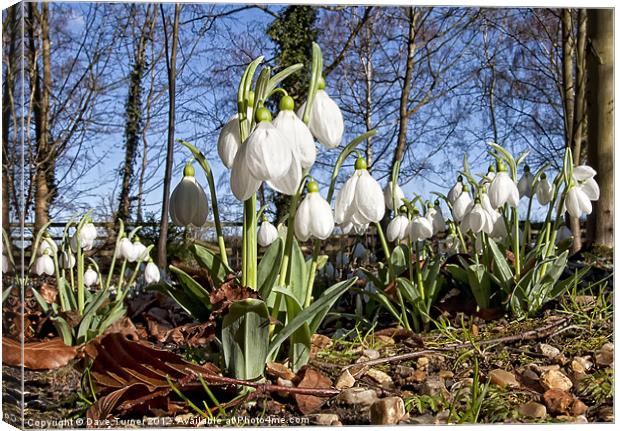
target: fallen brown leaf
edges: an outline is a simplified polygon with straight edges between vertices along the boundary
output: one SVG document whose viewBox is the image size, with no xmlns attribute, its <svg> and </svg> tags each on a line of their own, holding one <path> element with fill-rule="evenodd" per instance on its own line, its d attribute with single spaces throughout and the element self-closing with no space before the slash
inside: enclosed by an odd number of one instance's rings
<svg viewBox="0 0 620 431">
<path fill-rule="evenodd" d="M 36 370 L 46 370 L 53 369 L 65 366 L 77 356 L 77 349 L 72 346 L 68 346 L 59 338 L 55 338 L 51 340 L 36 342 L 28 342 L 23 345 L 23 364 L 25 368 Z M 19 342 L 3 336 L 2 341 L 2 359 L 4 364 L 15 366 L 22 366 L 22 346 Z"/>
<path fill-rule="evenodd" d="M 327 389 L 331 388 L 331 380 L 320 372 L 312 368 L 304 367 L 298 373 L 301 380 L 297 387 L 300 388 Z M 326 398 L 313 395 L 295 394 L 294 397 L 300 412 L 305 415 L 313 413 L 319 410 L 326 401 Z"/>
</svg>

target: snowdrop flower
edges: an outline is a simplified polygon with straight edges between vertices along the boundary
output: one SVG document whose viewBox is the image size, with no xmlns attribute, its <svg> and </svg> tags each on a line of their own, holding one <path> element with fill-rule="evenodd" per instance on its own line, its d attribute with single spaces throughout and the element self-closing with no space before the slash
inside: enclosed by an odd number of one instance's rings
<svg viewBox="0 0 620 431">
<path fill-rule="evenodd" d="M 276 227 L 264 218 L 258 231 L 258 244 L 262 247 L 266 247 L 272 244 L 278 237 L 278 232 Z"/>
<path fill-rule="evenodd" d="M 521 199 L 525 196 L 531 198 L 534 192 L 533 187 L 534 177 L 531 173 L 528 165 L 524 165 L 524 171 L 522 176 L 518 182 L 517 186 Z"/>
<path fill-rule="evenodd" d="M 94 285 L 98 282 L 98 275 L 90 266 L 84 273 L 84 284 L 85 286 L 90 287 Z"/>
<path fill-rule="evenodd" d="M 535 190 L 537 199 L 541 205 L 547 205 L 551 200 L 553 196 L 553 185 L 549 182 L 545 173 L 541 173 L 540 180 L 536 183 Z"/>
<path fill-rule="evenodd" d="M 38 252 L 39 256 L 44 254 L 46 250 L 50 250 L 49 251 L 50 254 L 54 254 L 58 251 L 58 247 L 55 241 L 46 233 L 47 234 L 44 234 L 41 241 L 39 245 Z"/>
<path fill-rule="evenodd" d="M 331 149 L 339 146 L 341 142 L 344 131 L 344 123 L 342 114 L 338 106 L 329 96 L 325 91 L 325 81 L 322 77 L 318 85 L 318 90 L 315 97 L 310 114 L 308 126 L 314 137 L 324 146 Z M 300 118 L 303 118 L 306 102 L 300 108 L 297 113 Z"/>
<path fill-rule="evenodd" d="M 427 219 L 419 214 L 415 214 L 409 224 L 409 234 L 411 241 L 415 242 L 418 241 L 422 241 L 429 238 L 433 236 L 433 228 L 431 222 Z"/>
<path fill-rule="evenodd" d="M 259 188 L 263 181 L 271 181 L 274 188 L 282 187 L 281 192 L 290 194 L 290 184 L 273 184 L 286 175 L 294 175 L 293 183 L 297 178 L 301 181 L 301 166 L 293 160 L 292 149 L 281 132 L 271 122 L 272 116 L 268 109 L 262 107 L 257 110 L 255 118 L 258 123 L 246 141 L 241 146 L 235 157 L 231 172 L 231 189 L 237 199 L 244 201 L 250 198 Z"/>
<path fill-rule="evenodd" d="M 55 270 L 54 265 L 54 261 L 50 256 L 47 250 L 45 253 L 36 259 L 35 264 L 35 273 L 40 276 L 45 274 L 49 275 L 53 275 Z"/>
<path fill-rule="evenodd" d="M 335 207 L 335 221 L 340 224 L 348 222 L 352 222 L 355 225 L 364 225 L 373 222 L 379 222 L 383 217 L 385 213 L 385 202 L 382 189 L 376 180 L 371 177 L 367 170 L 367 164 L 363 158 L 359 157 L 355 164 L 355 171 L 349 180 L 345 183 L 336 200 Z"/>
<path fill-rule="evenodd" d="M 435 201 L 435 204 L 429 204 L 429 208 L 426 214 L 426 218 L 430 221 L 433 227 L 433 234 L 437 234 L 446 230 L 446 224 L 438 201 Z"/>
<path fill-rule="evenodd" d="M 330 205 L 319 193 L 318 183 L 314 181 L 310 181 L 307 186 L 308 192 L 300 204 L 296 213 L 294 229 L 295 229 L 295 234 L 299 240 L 304 241 L 313 238 L 324 240 L 330 236 L 334 228 L 334 219 Z"/>
<path fill-rule="evenodd" d="M 505 166 L 503 162 L 499 162 L 498 171 L 490 185 L 488 195 L 493 208 L 498 208 L 508 202 L 508 205 L 516 208 L 518 206 L 519 196 L 519 191 L 513 180 L 508 174 Z"/>
<path fill-rule="evenodd" d="M 455 184 L 449 191 L 447 197 L 449 202 L 450 202 L 453 206 L 455 202 L 463 192 L 463 176 L 459 175 Z"/>
<path fill-rule="evenodd" d="M 184 226 L 193 225 L 197 227 L 202 226 L 206 221 L 208 213 L 208 201 L 205 192 L 195 178 L 195 171 L 191 162 L 185 165 L 183 173 L 183 178 L 175 188 L 170 197 L 170 207 L 169 211 L 172 222 L 179 226 Z"/>
<path fill-rule="evenodd" d="M 151 261 L 149 261 L 146 265 L 144 271 L 144 277 L 146 284 L 150 284 L 159 282 L 160 280 L 160 272 L 158 267 Z"/>
<path fill-rule="evenodd" d="M 388 242 L 401 241 L 406 238 L 408 232 L 409 220 L 406 215 L 400 214 L 392 219 L 388 225 L 386 234 Z"/>
<path fill-rule="evenodd" d="M 148 259 L 149 257 L 147 250 L 147 247 L 142 244 L 137 237 L 136 238 L 132 246 L 133 248 L 133 254 L 131 255 L 135 256 L 134 260 L 137 261 L 144 261 Z"/>
<path fill-rule="evenodd" d="M 71 252 L 72 251 L 64 251 L 60 254 L 59 261 L 59 266 L 64 269 L 71 269 L 75 266 L 76 262 L 76 260 L 74 256 Z"/>
<path fill-rule="evenodd" d="M 462 221 L 472 201 L 471 197 L 469 193 L 469 189 L 467 185 L 464 185 L 460 194 L 454 202 L 452 210 L 453 214 L 454 220 L 458 222 Z"/>
<path fill-rule="evenodd" d="M 469 212 L 465 215 L 461 224 L 461 229 L 465 232 L 471 231 L 476 234 L 482 231 L 490 235 L 493 231 L 494 225 L 494 221 L 492 217 L 483 207 L 479 199 L 477 199 Z"/>
<path fill-rule="evenodd" d="M 236 113 L 223 127 L 218 138 L 217 148 L 219 156 L 225 167 L 229 169 L 231 168 L 236 154 L 241 144 L 240 135 L 240 126 L 238 116 Z"/>
<path fill-rule="evenodd" d="M 273 121 L 273 125 L 280 131 L 290 145 L 292 145 L 294 157 L 298 160 L 302 168 L 309 169 L 314 163 L 316 159 L 316 149 L 313 136 L 306 124 L 294 113 L 294 101 L 292 97 L 288 96 L 283 96 L 279 104 L 280 111 Z"/>
<path fill-rule="evenodd" d="M 394 209 L 394 202 L 395 200 L 398 207 L 404 203 L 402 200 L 405 196 L 402 190 L 397 183 L 394 187 L 394 196 L 392 196 L 392 182 L 390 181 L 386 186 L 383 191 L 384 195 L 384 198 L 387 208 L 391 210 Z"/>
</svg>

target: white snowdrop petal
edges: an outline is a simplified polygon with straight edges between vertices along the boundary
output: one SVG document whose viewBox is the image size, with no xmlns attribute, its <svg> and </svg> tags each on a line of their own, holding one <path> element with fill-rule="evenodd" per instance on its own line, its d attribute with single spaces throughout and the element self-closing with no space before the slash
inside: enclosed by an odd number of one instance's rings
<svg viewBox="0 0 620 431">
<path fill-rule="evenodd" d="M 235 156 L 241 144 L 239 123 L 238 118 L 238 114 L 235 114 L 223 127 L 218 138 L 217 148 L 219 156 L 226 168 L 231 169 Z"/>
</svg>

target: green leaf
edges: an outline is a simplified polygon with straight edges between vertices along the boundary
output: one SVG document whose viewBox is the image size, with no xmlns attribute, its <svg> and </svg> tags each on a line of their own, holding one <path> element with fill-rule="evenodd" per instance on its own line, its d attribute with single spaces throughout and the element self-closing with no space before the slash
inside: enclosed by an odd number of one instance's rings
<svg viewBox="0 0 620 431">
<path fill-rule="evenodd" d="M 335 284 L 327 289 L 320 297 L 307 308 L 303 310 L 284 327 L 271 342 L 268 355 L 270 355 L 289 337 L 300 327 L 310 319 L 313 319 L 311 326 L 316 328 L 315 318 L 320 315 L 320 310 L 325 307 L 329 310 L 332 304 L 347 290 L 357 281 L 357 277 Z"/>
<path fill-rule="evenodd" d="M 266 300 L 269 296 L 274 286 L 279 272 L 280 263 L 284 253 L 284 242 L 282 238 L 278 237 L 269 247 L 263 256 L 258 266 L 257 275 L 257 283 L 260 296 Z"/>
<path fill-rule="evenodd" d="M 246 380 L 257 379 L 263 375 L 269 344 L 269 313 L 266 304 L 261 300 L 249 298 L 244 300 L 234 302 L 223 320 L 222 327 L 222 344 L 226 366 L 236 378 Z"/>
<path fill-rule="evenodd" d="M 208 270 L 214 282 L 216 282 L 218 286 L 223 283 L 231 272 L 229 268 L 224 264 L 219 256 L 215 254 L 205 247 L 197 244 L 193 244 L 191 250 L 200 265 Z"/>
</svg>

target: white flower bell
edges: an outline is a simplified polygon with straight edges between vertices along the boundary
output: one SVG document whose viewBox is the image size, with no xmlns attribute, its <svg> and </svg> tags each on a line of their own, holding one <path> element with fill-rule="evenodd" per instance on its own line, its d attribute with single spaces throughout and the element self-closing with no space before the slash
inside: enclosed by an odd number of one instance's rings
<svg viewBox="0 0 620 431">
<path fill-rule="evenodd" d="M 64 269 L 71 269 L 75 266 L 76 262 L 76 260 L 72 252 L 70 251 L 64 251 L 60 254 L 59 259 L 59 266 Z"/>
<path fill-rule="evenodd" d="M 266 247 L 272 244 L 278 237 L 278 232 L 276 227 L 271 223 L 264 218 L 258 230 L 257 238 L 258 240 L 258 244 L 262 247 Z"/>
<path fill-rule="evenodd" d="M 434 205 L 429 203 L 429 208 L 426 214 L 426 218 L 430 221 L 433 227 L 433 234 L 437 234 L 446 230 L 446 224 L 438 201 L 436 201 Z"/>
<path fill-rule="evenodd" d="M 53 259 L 49 256 L 49 251 L 46 251 L 45 253 L 36 259 L 35 264 L 35 268 L 34 270 L 37 275 L 41 276 L 46 274 L 49 275 L 53 275 L 55 270 L 54 263 Z"/>
<path fill-rule="evenodd" d="M 488 213 L 482 205 L 479 199 L 478 199 L 467 214 L 465 215 L 461 224 L 461 229 L 465 232 L 471 231 L 476 234 L 482 231 L 490 235 L 493 232 L 494 222 L 492 215 Z"/>
<path fill-rule="evenodd" d="M 459 175 L 455 184 L 449 191 L 447 197 L 448 201 L 453 205 L 463 191 L 463 176 Z"/>
<path fill-rule="evenodd" d="M 316 149 L 313 136 L 306 124 L 294 113 L 294 101 L 292 97 L 288 96 L 283 96 L 279 104 L 280 111 L 273 121 L 273 125 L 279 130 L 286 139 L 288 144 L 292 146 L 294 156 L 299 162 L 304 169 L 309 169 L 314 163 L 316 159 Z"/>
<path fill-rule="evenodd" d="M 208 202 L 207 197 L 203 189 L 195 178 L 195 171 L 191 162 L 185 165 L 183 173 L 183 178 L 175 188 L 170 197 L 170 208 L 169 212 L 172 220 L 177 226 L 184 226 L 193 225 L 197 227 L 202 226 L 206 221 L 208 213 Z"/>
<path fill-rule="evenodd" d="M 419 241 L 423 241 L 427 239 L 432 237 L 433 233 L 433 228 L 431 222 L 426 218 L 418 214 L 415 214 L 409 224 L 409 233 L 411 241 L 415 242 Z"/>
<path fill-rule="evenodd" d="M 542 173 L 538 182 L 535 187 L 536 196 L 539 203 L 543 206 L 549 204 L 553 196 L 553 190 L 554 190 L 553 186 L 549 181 L 545 173 Z"/>
<path fill-rule="evenodd" d="M 295 234 L 299 240 L 304 241 L 313 238 L 323 240 L 327 239 L 331 234 L 334 228 L 334 217 L 329 203 L 320 195 L 318 184 L 314 181 L 310 181 L 307 185 L 308 192 L 298 207 L 294 223 Z"/>
<path fill-rule="evenodd" d="M 458 222 L 462 221 L 468 210 L 468 208 L 472 202 L 472 199 L 469 193 L 469 189 L 467 185 L 463 185 L 462 190 L 458 198 L 454 201 L 452 210 L 453 214 L 454 220 Z"/>
<path fill-rule="evenodd" d="M 527 197 L 531 199 L 534 193 L 533 185 L 534 181 L 534 177 L 531 173 L 528 165 L 524 165 L 524 171 L 522 176 L 519 180 L 517 186 L 519 192 L 520 198 Z"/>
<path fill-rule="evenodd" d="M 400 214 L 392 219 L 388 225 L 386 233 L 387 240 L 391 242 L 404 240 L 406 237 L 408 232 L 409 220 L 406 215 Z"/>
<path fill-rule="evenodd" d="M 161 277 L 159 269 L 152 261 L 149 261 L 146 265 L 144 271 L 144 277 L 146 284 L 150 284 L 159 282 Z"/>
<path fill-rule="evenodd" d="M 503 162 L 499 162 L 498 171 L 490 185 L 488 195 L 493 208 L 498 208 L 507 203 L 510 206 L 515 208 L 518 206 L 519 198 L 519 191 L 513 180 L 508 174 L 505 166 Z"/>
<path fill-rule="evenodd" d="M 230 169 L 232 167 L 235 156 L 241 144 L 240 135 L 240 126 L 238 116 L 236 113 L 223 127 L 218 138 L 217 148 L 219 156 L 226 168 Z"/>
<path fill-rule="evenodd" d="M 387 208 L 391 210 L 394 209 L 394 202 L 396 202 L 397 208 L 404 203 L 403 200 L 405 197 L 404 193 L 397 183 L 394 187 L 394 195 L 392 195 L 392 181 L 390 181 L 383 190 L 384 194 L 384 198 Z"/>
<path fill-rule="evenodd" d="M 96 271 L 94 271 L 90 266 L 84 273 L 84 278 L 83 278 L 85 286 L 90 287 L 94 285 L 98 282 L 98 275 Z"/>
<path fill-rule="evenodd" d="M 359 157 L 355 164 L 355 172 L 342 188 L 336 200 L 335 209 L 335 221 L 340 224 L 348 222 L 352 222 L 355 225 L 364 225 L 373 222 L 379 222 L 383 217 L 385 213 L 385 202 L 383 192 L 377 181 L 373 179 L 367 170 L 367 164 L 363 158 Z"/>
<path fill-rule="evenodd" d="M 316 93 L 310 114 L 308 126 L 314 137 L 324 146 L 328 148 L 335 148 L 340 145 L 344 132 L 344 123 L 342 114 L 338 106 L 329 96 L 325 91 L 325 81 L 322 77 L 318 85 L 318 90 Z M 300 118 L 303 118 L 306 102 L 300 108 L 297 113 Z"/>
</svg>

